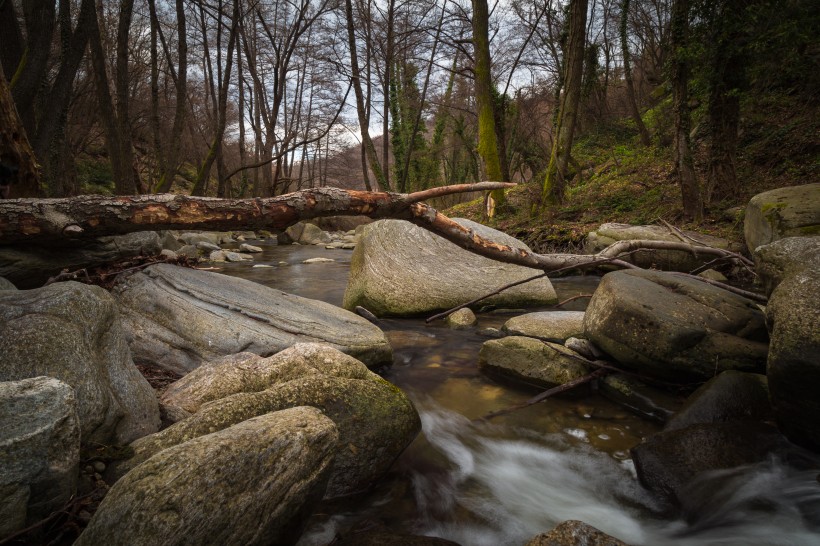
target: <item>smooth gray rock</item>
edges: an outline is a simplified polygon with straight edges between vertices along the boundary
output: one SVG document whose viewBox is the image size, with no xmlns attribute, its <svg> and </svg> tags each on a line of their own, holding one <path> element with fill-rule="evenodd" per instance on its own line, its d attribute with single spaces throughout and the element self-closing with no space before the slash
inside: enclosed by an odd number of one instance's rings
<svg viewBox="0 0 820 546">
<path fill-rule="evenodd" d="M 330 347 L 316 344 L 298 344 L 270 358 L 240 355 L 194 370 L 171 387 L 162 399 L 166 407 L 179 408 L 191 415 L 160 432 L 133 443 L 134 457 L 124 463 L 123 468 L 130 468 L 168 447 L 198 436 L 222 429 L 254 416 L 291 407 L 310 406 L 318 408 L 334 421 L 340 433 L 341 448 L 337 451 L 327 490 L 328 497 L 343 496 L 364 490 L 384 475 L 398 456 L 420 431 L 420 419 L 412 403 L 398 388 L 367 369 L 361 362 Z"/>
<path fill-rule="evenodd" d="M 467 329 L 477 325 L 477 316 L 468 308 L 463 308 L 451 314 L 446 317 L 446 322 L 449 327 L 453 329 Z"/>
<path fill-rule="evenodd" d="M 479 368 L 485 372 L 548 389 L 579 378 L 590 373 L 589 367 L 576 357 L 573 352 L 563 346 L 527 337 L 509 336 L 501 339 L 488 341 L 483 344 L 479 354 Z"/>
<path fill-rule="evenodd" d="M 628 546 L 626 543 L 601 531 L 596 528 L 581 521 L 573 520 L 569 520 L 561 523 L 548 532 L 540 534 L 529 541 L 525 546 Z"/>
<path fill-rule="evenodd" d="M 474 254 L 428 231 L 402 220 L 382 220 L 366 226 L 360 241 L 352 255 L 350 275 L 344 298 L 344 307 L 348 309 L 363 306 L 379 316 L 390 315 L 410 315 L 454 307 L 491 292 L 506 284 L 534 276 L 534 270 L 495 261 Z M 482 305 L 510 307 L 548 305 L 558 300 L 548 278 L 541 278 L 502 292 L 483 301 Z M 523 243 L 498 231 L 467 220 L 455 219 L 462 225 L 491 240 L 517 248 L 527 248 Z"/>
<path fill-rule="evenodd" d="M 674 235 L 665 227 L 653 225 L 641 225 L 637 226 L 615 223 L 606 223 L 588 234 L 585 243 L 585 251 L 592 254 L 596 253 L 616 242 L 624 240 L 643 240 L 681 242 L 680 238 Z M 715 256 L 695 256 L 691 252 L 680 250 L 648 250 L 632 254 L 622 259 L 644 268 L 653 268 L 671 271 L 681 271 L 688 272 L 712 260 Z M 741 249 L 733 246 L 727 240 L 695 232 L 685 231 L 684 234 L 708 246 L 729 250 L 738 251 Z"/>
<path fill-rule="evenodd" d="M 167 230 L 157 232 L 160 239 L 160 243 L 163 249 L 166 249 L 175 252 L 183 246 L 177 239 L 176 232 Z"/>
<path fill-rule="evenodd" d="M 805 238 L 787 238 L 759 248 L 756 257 L 764 281 L 772 290 L 766 312 L 771 338 L 767 367 L 769 389 L 778 426 L 792 442 L 820 452 L 820 341 L 820 237 Z"/>
<path fill-rule="evenodd" d="M 249 254 L 240 253 L 228 251 L 225 251 L 224 255 L 226 260 L 229 262 L 236 262 L 251 261 L 253 260 L 253 256 Z"/>
<path fill-rule="evenodd" d="M 76 546 L 123 545 L 241 544 L 252 545 L 291 544 L 298 538 L 303 520 L 323 494 L 329 470 L 337 448 L 338 434 L 332 421 L 313 408 L 298 407 L 254 417 L 220 431 L 198 437 L 164 450 L 137 467 L 113 485 L 85 530 L 76 542 Z"/>
<path fill-rule="evenodd" d="M 501 330 L 509 335 L 532 337 L 556 343 L 563 343 L 569 338 L 584 338 L 583 320 L 585 312 L 577 311 L 548 311 L 542 312 L 530 313 L 511 318 L 502 326 Z"/>
<path fill-rule="evenodd" d="M 88 241 L 61 241 L 59 246 L 50 247 L 44 246 L 0 246 L 0 277 L 5 277 L 21 289 L 40 287 L 50 278 L 58 274 L 64 269 L 71 271 L 98 266 L 139 255 L 158 255 L 162 249 L 160 237 L 156 232 L 149 231 L 117 236 L 102 237 Z"/>
<path fill-rule="evenodd" d="M 208 260 L 212 262 L 226 262 L 226 251 L 222 250 L 215 250 L 210 253 Z"/>
<path fill-rule="evenodd" d="M 584 323 L 586 337 L 622 364 L 657 378 L 672 381 L 705 380 L 724 370 L 733 369 L 756 373 L 763 373 L 768 350 L 765 317 L 756 303 L 740 296 L 696 280 L 657 271 L 629 270 L 609 273 L 603 277 L 587 308 Z"/>
<path fill-rule="evenodd" d="M 244 243 L 240 245 L 239 249 L 241 252 L 252 253 L 260 253 L 264 250 L 260 247 L 256 246 L 245 243 Z"/>
<path fill-rule="evenodd" d="M 195 246 L 186 244 L 177 250 L 177 254 L 180 256 L 184 256 L 191 259 L 195 259 L 199 257 L 200 253 L 199 249 Z"/>
<path fill-rule="evenodd" d="M 329 244 L 332 241 L 330 235 L 317 226 L 311 223 L 299 222 L 289 227 L 288 227 L 285 233 L 291 241 L 307 245 Z"/>
<path fill-rule="evenodd" d="M 752 252 L 759 247 L 787 237 L 803 237 L 820 235 L 820 183 L 779 188 L 756 195 L 752 198 L 746 208 L 744 223 L 744 235 L 748 249 Z"/>
<path fill-rule="evenodd" d="M 197 249 L 204 252 L 208 252 L 218 251 L 221 249 L 219 245 L 212 243 L 208 241 L 200 241 L 195 244 Z"/>
<path fill-rule="evenodd" d="M 17 287 L 10 281 L 2 277 L 0 277 L 0 290 L 17 290 Z"/>
<path fill-rule="evenodd" d="M 74 391 L 69 385 L 51 377 L 37 377 L 18 381 L 0 382 L 0 539 L 46 517 L 66 504 L 76 492 L 79 467 L 80 445 L 80 428 Z"/>
<path fill-rule="evenodd" d="M 684 405 L 668 422 L 664 430 L 677 430 L 694 424 L 733 421 L 769 421 L 773 416 L 768 390 L 766 376 L 761 374 L 752 374 L 728 370 L 722 373 L 701 386 L 689 397 Z"/>
<path fill-rule="evenodd" d="M 684 402 L 682 398 L 648 385 L 628 375 L 619 373 L 612 373 L 599 380 L 598 385 L 599 391 L 603 396 L 645 418 L 661 423 L 667 422 L 680 408 Z"/>
<path fill-rule="evenodd" d="M 354 356 L 372 367 L 392 362 L 392 351 L 384 333 L 365 319 L 330 304 L 285 293 L 250 281 L 209 272 L 159 263 L 120 281 L 113 292 L 120 305 L 134 358 L 184 375 L 202 363 L 222 356 L 246 351 L 267 356 L 300 342 L 323 342 Z"/>
<path fill-rule="evenodd" d="M 35 290 L 0 292 L 0 381 L 9 381 L 44 375 L 57 378 L 72 386 L 76 393 L 83 444 L 98 443 L 103 444 L 126 443 L 157 430 L 160 424 L 158 404 L 154 391 L 134 365 L 126 340 L 115 301 L 105 289 L 73 282 L 60 282 Z"/>
</svg>

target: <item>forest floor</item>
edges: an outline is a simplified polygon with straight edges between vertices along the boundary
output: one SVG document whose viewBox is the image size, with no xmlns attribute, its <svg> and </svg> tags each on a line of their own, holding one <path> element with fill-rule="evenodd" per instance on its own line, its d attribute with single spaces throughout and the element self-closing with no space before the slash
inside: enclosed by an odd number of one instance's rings
<svg viewBox="0 0 820 546">
<path fill-rule="evenodd" d="M 743 111 L 752 113 L 741 119 L 736 170 L 743 190 L 729 198 L 708 203 L 703 221 L 696 223 L 683 221 L 680 189 L 674 180 L 671 135 L 661 132 L 650 147 L 639 146 L 635 130 L 625 122 L 613 123 L 588 130 L 576 140 L 572 155 L 582 168 L 581 177 L 575 177 L 567 188 L 565 204 L 532 215 L 532 204 L 540 195 L 542 181 L 540 176 L 507 192 L 508 201 L 493 220 L 483 219 L 483 202 L 479 199 L 450 207 L 443 212 L 452 217 L 464 217 L 485 223 L 521 239 L 537 252 L 579 251 L 587 233 L 603 223 L 652 224 L 662 219 L 676 226 L 711 234 L 739 242 L 743 242 L 743 217 L 746 205 L 752 196 L 774 188 L 811 183 L 820 180 L 820 108 L 815 101 L 780 93 L 756 98 Z M 706 176 L 706 137 L 696 123 L 694 142 L 696 168 L 702 184 Z"/>
</svg>

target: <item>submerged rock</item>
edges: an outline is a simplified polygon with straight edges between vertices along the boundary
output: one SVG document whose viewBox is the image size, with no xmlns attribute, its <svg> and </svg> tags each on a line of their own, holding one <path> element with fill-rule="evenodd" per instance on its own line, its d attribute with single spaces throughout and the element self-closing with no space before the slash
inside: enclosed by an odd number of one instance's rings
<svg viewBox="0 0 820 546">
<path fill-rule="evenodd" d="M 537 273 L 532 269 L 499 262 L 472 253 L 422 228 L 402 220 L 383 220 L 367 225 L 352 256 L 350 275 L 344 298 L 344 306 L 348 309 L 363 306 L 378 315 L 410 315 L 451 308 L 492 292 L 506 284 L 533 276 Z M 511 307 L 546 305 L 558 301 L 549 279 L 544 277 L 504 291 L 483 301 L 483 305 Z M 458 223 L 484 237 L 515 248 L 527 248 L 523 243 L 498 231 L 468 220 L 456 219 Z"/>
<path fill-rule="evenodd" d="M 394 460 L 414 438 L 420 429 L 419 416 L 409 399 L 396 387 L 367 369 L 361 362 L 330 347 L 314 344 L 299 344 L 269 358 L 260 358 L 252 355 L 238 356 L 198 368 L 169 388 L 163 398 L 165 406 L 180 408 L 191 415 L 160 432 L 132 444 L 135 454 L 134 458 L 126 462 L 123 469 L 131 468 L 162 450 L 195 437 L 225 428 L 254 416 L 295 406 L 311 406 L 321 409 L 338 427 L 342 447 L 337 451 L 327 490 L 328 497 L 342 496 L 363 490 L 384 475 Z"/>
<path fill-rule="evenodd" d="M 529 541 L 525 546 L 628 546 L 627 544 L 616 538 L 601 531 L 596 528 L 581 521 L 573 520 L 568 520 L 558 525 L 549 532 L 540 534 Z"/>
<path fill-rule="evenodd" d="M 47 517 L 64 506 L 76 494 L 80 449 L 80 428 L 74 391 L 70 386 L 54 378 L 37 377 L 10 382 L 0 382 L 0 539 Z"/>
<path fill-rule="evenodd" d="M 255 417 L 219 431 L 201 436 L 161 451 L 134 469 L 113 485 L 85 530 L 76 542 L 77 546 L 126 543 L 131 545 L 232 544 L 264 545 L 293 543 L 299 536 L 303 520 L 322 496 L 330 468 L 337 446 L 338 434 L 333 423 L 314 408 L 298 407 Z"/>
<path fill-rule="evenodd" d="M 463 308 L 451 314 L 446 317 L 446 322 L 449 327 L 453 329 L 467 329 L 477 325 L 477 316 L 468 308 Z"/>
<path fill-rule="evenodd" d="M 501 339 L 488 341 L 483 344 L 479 354 L 479 368 L 485 372 L 548 389 L 579 378 L 590 373 L 590 369 L 571 351 L 563 346 L 526 337 L 516 336 L 509 336 Z"/>
<path fill-rule="evenodd" d="M 35 290 L 0 292 L 0 382 L 45 375 L 59 379 L 75 389 L 83 444 L 96 443 L 105 444 L 126 443 L 157 430 L 160 424 L 158 404 L 153 390 L 134 365 L 114 299 L 104 289 L 74 282 L 60 282 Z"/>
<path fill-rule="evenodd" d="M 763 372 L 768 351 L 765 317 L 756 303 L 740 296 L 696 280 L 657 271 L 631 270 L 613 272 L 605 275 L 590 301 L 584 320 L 585 331 L 588 338 L 620 363 L 657 378 L 678 382 L 705 380 L 724 370 L 733 369 L 757 373 Z"/>
<path fill-rule="evenodd" d="M 204 362 L 226 355 L 247 351 L 266 356 L 300 342 L 317 341 L 327 343 L 373 366 L 392 362 L 392 352 L 384 333 L 365 319 L 330 304 L 285 293 L 250 281 L 209 272 L 163 264 L 158 264 L 121 280 L 113 291 L 121 307 L 124 322 L 135 359 L 183 374 L 194 369 Z"/>
</svg>

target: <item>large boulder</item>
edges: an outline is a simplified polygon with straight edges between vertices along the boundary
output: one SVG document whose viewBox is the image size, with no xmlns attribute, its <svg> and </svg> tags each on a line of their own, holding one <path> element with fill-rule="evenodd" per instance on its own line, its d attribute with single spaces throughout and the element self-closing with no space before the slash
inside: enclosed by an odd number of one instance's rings
<svg viewBox="0 0 820 546">
<path fill-rule="evenodd" d="M 631 450 L 632 458 L 640 481 L 646 488 L 654 493 L 671 508 L 680 506 L 684 490 L 699 474 L 709 471 L 733 468 L 763 461 L 778 453 L 784 454 L 794 449 L 775 428 L 765 424 L 752 422 L 731 421 L 726 422 L 693 424 L 685 428 L 661 432 L 651 436 Z"/>
<path fill-rule="evenodd" d="M 61 240 L 59 245 L 54 247 L 40 246 L 27 247 L 23 246 L 0 246 L 0 276 L 5 277 L 21 289 L 40 287 L 50 278 L 58 274 L 65 268 L 71 271 L 98 266 L 135 256 L 144 255 L 152 256 L 160 253 L 162 249 L 161 237 L 155 231 L 130 233 L 126 235 L 102 237 L 88 241 Z"/>
<path fill-rule="evenodd" d="M 392 350 L 383 332 L 365 319 L 330 304 L 289 294 L 246 280 L 204 271 L 164 264 L 157 264 L 121 280 L 113 291 L 120 305 L 134 358 L 182 374 L 195 369 L 204 362 L 223 356 L 245 351 L 267 356 L 300 342 L 323 342 L 354 356 L 371 366 L 392 362 Z"/>
<path fill-rule="evenodd" d="M 760 246 L 788 237 L 815 236 L 820 234 L 820 182 L 806 185 L 779 188 L 759 194 L 752 198 L 746 208 L 744 224 L 744 236 L 748 248 L 752 253 Z"/>
<path fill-rule="evenodd" d="M 771 398 L 777 422 L 783 432 L 791 441 L 820 452 L 820 339 L 820 237 L 805 238 L 786 238 L 758 249 L 757 259 L 764 281 L 772 290 L 766 313 L 771 333 L 771 342 L 767 365 L 767 373 Z"/>
<path fill-rule="evenodd" d="M 126 443 L 158 430 L 160 424 L 158 403 L 154 391 L 134 365 L 119 318 L 116 302 L 104 289 L 73 282 L 63 282 L 32 290 L 0 292 L 0 381 L 9 381 L 44 375 L 60 379 L 75 389 L 83 443 Z"/>
<path fill-rule="evenodd" d="M 299 407 L 258 416 L 222 430 L 195 438 L 162 451 L 128 473 L 111 488 L 76 545 L 126 544 L 130 545 L 233 544 L 261 545 L 293 543 L 299 537 L 302 522 L 314 503 L 321 499 L 337 445 L 338 434 L 333 423 L 314 408 Z"/>
<path fill-rule="evenodd" d="M 764 371 L 768 348 L 768 337 L 764 314 L 754 302 L 730 292 L 687 277 L 655 271 L 629 270 L 613 272 L 605 275 L 590 301 L 584 320 L 585 335 L 620 363 L 660 379 L 675 381 L 703 381 L 729 368 L 760 374 Z"/>
<path fill-rule="evenodd" d="M 772 412 L 767 385 L 766 375 L 745 373 L 730 370 L 722 373 L 709 381 L 696 390 L 676 414 L 668 421 L 664 430 L 676 430 L 695 424 L 734 421 L 769 421 L 772 417 Z"/>
<path fill-rule="evenodd" d="M 402 220 L 382 220 L 365 226 L 360 241 L 352 255 L 350 274 L 344 298 L 344 307 L 351 310 L 360 305 L 378 315 L 412 315 L 442 309 L 448 309 L 494 291 L 506 284 L 532 277 L 536 273 L 532 269 L 499 262 L 472 253 L 424 229 Z M 546 305 L 558 301 L 550 280 L 544 277 L 506 290 L 483 301 L 483 305 L 500 307 L 515 307 Z M 523 243 L 503 233 L 468 220 L 456 219 L 458 223 L 483 237 L 514 248 L 527 248 Z"/>
<path fill-rule="evenodd" d="M 330 347 L 313 344 L 299 344 L 269 358 L 247 355 L 200 367 L 183 378 L 166 392 L 162 401 L 168 408 L 184 410 L 176 414 L 193 414 L 162 431 L 133 443 L 134 456 L 123 468 L 130 468 L 162 450 L 195 437 L 225 428 L 254 416 L 295 406 L 311 406 L 321 409 L 338 427 L 343 448 L 337 451 L 327 491 L 329 498 L 362 491 L 384 475 L 394 460 L 414 438 L 420 429 L 419 417 L 411 402 L 399 389 L 366 368 L 361 362 Z"/>
<path fill-rule="evenodd" d="M 583 324 L 584 312 L 578 311 L 548 311 L 544 312 L 528 313 L 511 318 L 500 329 L 508 335 L 532 337 L 556 343 L 563 343 L 570 338 L 583 338 L 584 329 Z"/>
<path fill-rule="evenodd" d="M 479 354 L 479 367 L 483 372 L 547 389 L 572 381 L 590 373 L 590 369 L 575 353 L 561 345 L 521 336 L 510 336 L 488 341 L 483 344 Z"/>
<path fill-rule="evenodd" d="M 644 240 L 676 242 L 680 243 L 681 239 L 665 227 L 652 225 L 640 225 L 636 226 L 616 223 L 606 223 L 588 234 L 585 243 L 585 251 L 589 253 L 596 253 L 616 242 L 624 240 Z M 676 271 L 690 271 L 712 260 L 714 256 L 704 255 L 698 256 L 689 251 L 681 250 L 645 250 L 622 258 L 640 267 Z M 741 250 L 733 247 L 728 240 L 723 239 L 699 233 L 686 231 L 682 233 L 694 240 L 709 246 L 729 250 Z"/>
<path fill-rule="evenodd" d="M 0 382 L 0 539 L 63 508 L 76 492 L 80 449 L 80 428 L 74 391 L 70 386 L 56 379 L 45 377 L 37 377 L 11 382 Z"/>
<path fill-rule="evenodd" d="M 330 235 L 315 224 L 303 222 L 299 222 L 289 227 L 288 227 L 285 233 L 289 239 L 300 244 L 310 245 L 329 244 L 332 240 Z"/>
</svg>

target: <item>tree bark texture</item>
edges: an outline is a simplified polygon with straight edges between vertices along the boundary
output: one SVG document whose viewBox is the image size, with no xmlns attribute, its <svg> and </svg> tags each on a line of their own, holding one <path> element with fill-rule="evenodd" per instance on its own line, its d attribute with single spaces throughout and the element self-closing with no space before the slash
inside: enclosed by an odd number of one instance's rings
<svg viewBox="0 0 820 546">
<path fill-rule="evenodd" d="M 2 68 L 0 66 L 0 196 L 5 197 L 34 197 L 40 194 L 39 175 L 34 154 L 27 138 L 7 84 Z"/>
</svg>

